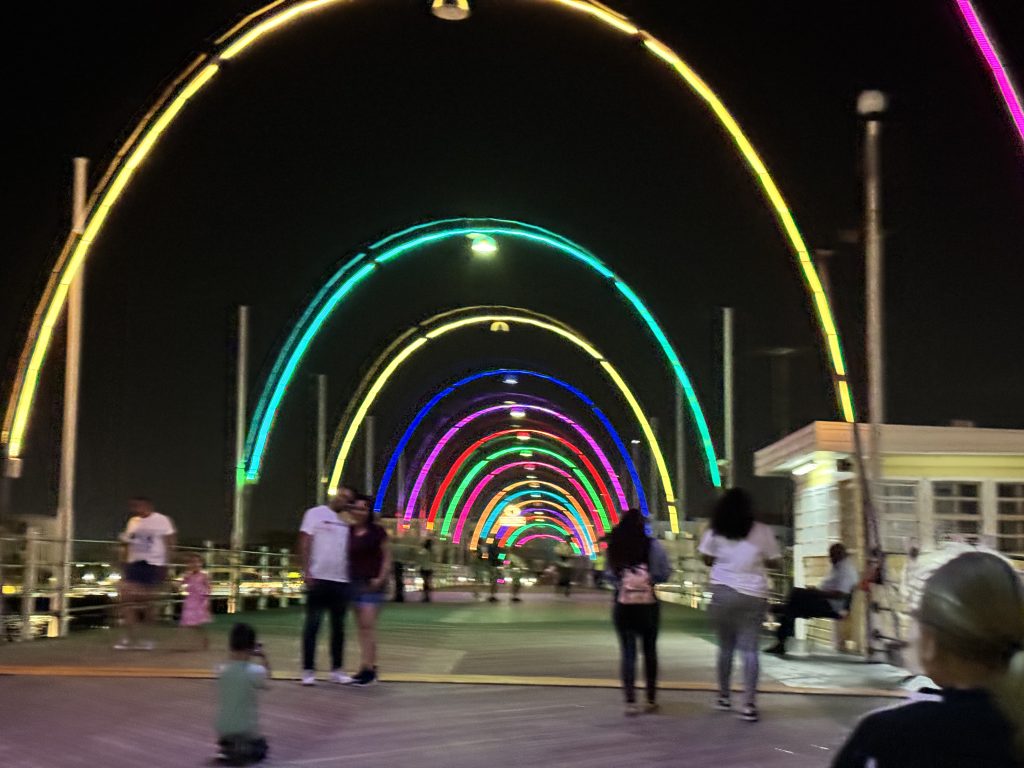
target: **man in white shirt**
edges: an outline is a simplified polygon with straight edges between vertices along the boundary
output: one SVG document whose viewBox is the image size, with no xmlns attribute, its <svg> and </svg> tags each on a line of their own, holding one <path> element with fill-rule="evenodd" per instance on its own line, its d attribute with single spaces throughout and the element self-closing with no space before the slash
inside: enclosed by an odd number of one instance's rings
<svg viewBox="0 0 1024 768">
<path fill-rule="evenodd" d="M 159 592 L 165 579 L 169 553 L 173 551 L 176 541 L 176 531 L 172 519 L 154 510 L 153 501 L 145 497 L 135 497 L 129 500 L 129 507 L 132 514 L 123 533 L 119 537 L 122 544 L 122 578 L 120 584 L 120 599 L 123 605 L 122 616 L 124 635 L 114 648 L 121 650 L 132 648 L 151 650 L 155 645 L 149 640 L 138 642 L 137 631 L 140 608 L 144 621 L 151 624 L 155 614 L 155 597 Z"/>
<path fill-rule="evenodd" d="M 342 671 L 345 614 L 349 600 L 349 580 L 348 547 L 350 531 L 349 523 L 339 514 L 350 506 L 356 495 L 352 488 L 342 486 L 326 505 L 315 506 L 305 512 L 301 525 L 297 550 L 306 585 L 306 615 L 303 633 L 303 685 L 314 685 L 316 681 L 315 668 L 316 642 L 323 612 L 328 611 L 330 619 L 331 682 L 346 684 L 353 680 Z"/>
<path fill-rule="evenodd" d="M 850 598 L 859 581 L 859 572 L 843 544 L 835 543 L 829 549 L 829 556 L 832 566 L 830 573 L 816 588 L 793 588 L 780 612 L 776 643 L 764 652 L 782 656 L 786 651 L 786 641 L 794 635 L 795 620 L 799 618 L 843 618 L 848 610 Z"/>
</svg>

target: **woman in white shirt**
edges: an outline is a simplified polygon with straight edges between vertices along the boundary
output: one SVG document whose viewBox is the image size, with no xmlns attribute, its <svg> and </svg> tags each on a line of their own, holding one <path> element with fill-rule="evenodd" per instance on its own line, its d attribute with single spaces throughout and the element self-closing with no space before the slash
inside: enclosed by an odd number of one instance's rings
<svg viewBox="0 0 1024 768">
<path fill-rule="evenodd" d="M 772 565 L 781 557 L 779 547 L 771 528 L 754 520 L 751 497 L 742 489 L 734 488 L 727 491 L 715 505 L 710 526 L 703 536 L 699 546 L 705 563 L 711 567 L 710 576 L 712 599 L 709 612 L 719 643 L 717 666 L 719 693 L 715 706 L 721 710 L 731 710 L 731 684 L 733 657 L 738 649 L 742 655 L 744 664 L 744 695 L 740 718 L 750 722 L 757 722 L 756 693 L 759 674 L 758 639 L 766 608 L 768 593 L 767 566 Z"/>
</svg>

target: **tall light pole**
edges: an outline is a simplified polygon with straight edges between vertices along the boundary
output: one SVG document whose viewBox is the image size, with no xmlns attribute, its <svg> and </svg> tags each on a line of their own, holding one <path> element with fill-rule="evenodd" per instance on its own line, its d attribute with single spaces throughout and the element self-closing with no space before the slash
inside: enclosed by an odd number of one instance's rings
<svg viewBox="0 0 1024 768">
<path fill-rule="evenodd" d="M 674 412 L 675 464 L 677 508 L 681 527 L 684 523 L 687 511 L 686 498 L 686 475 L 685 432 L 684 391 L 677 381 L 675 385 Z"/>
<path fill-rule="evenodd" d="M 884 384 L 884 333 L 883 280 L 884 262 L 881 201 L 881 140 L 882 118 L 887 108 L 887 98 L 881 91 L 862 91 L 857 100 L 857 111 L 864 123 L 864 217 L 866 288 L 866 313 L 867 317 L 866 342 L 868 377 L 868 412 L 871 436 L 870 459 L 870 478 L 873 494 L 877 492 L 877 485 L 881 479 L 881 425 L 885 423 Z"/>
<path fill-rule="evenodd" d="M 316 504 L 321 505 L 326 502 L 326 486 L 327 482 L 326 473 L 327 429 L 327 376 L 319 373 L 316 378 L 317 408 L 316 437 Z"/>
<path fill-rule="evenodd" d="M 60 466 L 57 513 L 58 534 L 61 544 L 61 568 L 58 605 L 59 636 L 66 636 L 70 624 L 69 603 L 75 522 L 74 504 L 77 454 L 77 438 L 82 332 L 84 301 L 84 268 L 80 268 L 71 284 L 68 299 L 66 322 L 66 356 Z M 80 236 L 84 231 L 88 177 L 88 158 L 76 157 L 73 162 L 74 173 L 72 231 Z"/>
<path fill-rule="evenodd" d="M 735 483 L 735 448 L 734 425 L 734 327 L 733 322 L 734 316 L 733 307 L 722 308 L 723 328 L 723 390 L 725 475 L 723 484 L 727 488 L 733 487 Z"/>
</svg>

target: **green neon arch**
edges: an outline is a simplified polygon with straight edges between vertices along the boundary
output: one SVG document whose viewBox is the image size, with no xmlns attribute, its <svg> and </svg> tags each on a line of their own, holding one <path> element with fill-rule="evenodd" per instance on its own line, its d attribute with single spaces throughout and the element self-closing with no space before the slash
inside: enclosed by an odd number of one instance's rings
<svg viewBox="0 0 1024 768">
<path fill-rule="evenodd" d="M 431 341 L 452 331 L 476 325 L 497 323 L 520 324 L 550 332 L 572 343 L 595 361 L 614 384 L 630 407 L 644 435 L 658 470 L 671 529 L 674 533 L 679 531 L 675 494 L 663 453 L 648 419 L 631 389 L 617 370 L 592 344 L 569 326 L 549 316 L 521 308 L 493 306 L 474 306 L 438 314 L 401 334 L 381 354 L 363 377 L 339 424 L 331 451 L 335 458 L 328 485 L 332 493 L 340 484 L 350 448 L 371 406 L 386 384 L 412 354 Z M 419 478 L 410 495 L 410 500 L 419 494 Z"/>
<path fill-rule="evenodd" d="M 159 96 L 138 122 L 89 198 L 82 232 L 71 231 L 54 265 L 34 314 L 19 358 L 0 435 L 8 457 L 20 458 L 42 368 L 73 279 L 85 262 L 110 213 L 143 162 L 191 99 L 217 77 L 224 65 L 279 28 L 319 10 L 348 0 L 275 0 L 239 22 L 214 41 L 210 49 L 196 56 Z M 817 318 L 827 356 L 831 364 L 840 410 L 847 421 L 854 421 L 854 411 L 841 344 L 828 299 L 794 217 L 770 173 L 742 129 L 714 91 L 672 49 L 622 15 L 592 0 L 543 0 L 583 14 L 636 41 L 671 68 L 706 107 L 736 147 L 737 152 L 761 188 L 781 230 L 788 242 Z"/>
<path fill-rule="evenodd" d="M 594 255 L 578 244 L 549 230 L 527 223 L 502 219 L 478 218 L 474 219 L 444 219 L 415 226 L 394 234 L 374 244 L 339 268 L 306 307 L 277 356 L 270 375 L 264 386 L 251 422 L 246 442 L 246 479 L 252 481 L 257 480 L 272 428 L 281 403 L 306 351 L 332 313 L 356 287 L 381 268 L 430 245 L 473 235 L 523 240 L 544 246 L 552 252 L 566 256 L 585 265 L 610 282 L 619 293 L 626 298 L 655 339 L 684 392 L 699 439 L 711 483 L 717 486 L 721 483 L 713 442 L 695 390 L 674 348 L 651 313 L 631 288 Z"/>
<path fill-rule="evenodd" d="M 501 489 L 488 503 L 480 517 L 469 541 L 470 551 L 477 549 L 480 541 L 490 541 L 494 530 L 499 527 L 498 522 L 507 507 L 511 505 L 518 506 L 527 503 L 539 503 L 548 505 L 565 514 L 577 524 L 581 533 L 580 540 L 589 553 L 597 549 L 597 541 L 590 534 L 589 530 L 580 524 L 579 514 L 574 514 L 572 497 L 548 491 L 523 490 L 507 495 L 510 490 L 521 485 L 517 483 Z M 532 497 L 526 502 L 516 502 L 524 497 Z M 536 495 L 540 498 L 531 498 Z"/>
<path fill-rule="evenodd" d="M 544 529 L 550 529 L 566 533 L 574 538 L 578 535 L 571 531 L 566 531 L 560 527 L 548 522 L 532 522 L 518 528 L 506 539 L 505 546 L 509 548 L 514 547 L 516 541 L 529 530 Z M 580 549 L 574 540 L 572 545 L 577 554 L 581 554 Z"/>
</svg>

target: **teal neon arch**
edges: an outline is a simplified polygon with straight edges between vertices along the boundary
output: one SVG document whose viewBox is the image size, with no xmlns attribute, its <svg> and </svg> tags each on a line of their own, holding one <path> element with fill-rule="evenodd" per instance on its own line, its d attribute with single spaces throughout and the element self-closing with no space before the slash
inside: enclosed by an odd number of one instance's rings
<svg viewBox="0 0 1024 768">
<path fill-rule="evenodd" d="M 344 264 L 333 274 L 305 308 L 277 355 L 269 376 L 264 385 L 249 427 L 246 441 L 245 480 L 257 482 L 271 431 L 282 401 L 304 355 L 328 318 L 352 291 L 373 273 L 431 244 L 472 235 L 484 235 L 494 238 L 514 238 L 539 244 L 585 265 L 607 280 L 631 305 L 657 343 L 684 392 L 691 417 L 700 441 L 709 477 L 715 486 L 722 485 L 716 455 L 705 417 L 692 383 L 671 343 L 650 311 L 634 291 L 598 258 L 578 244 L 556 233 L 538 226 L 517 221 L 491 218 L 463 218 L 438 220 L 414 226 L 380 240 Z"/>
<path fill-rule="evenodd" d="M 486 519 L 481 529 L 482 533 L 481 538 L 486 539 L 505 509 L 517 499 L 524 497 L 540 498 L 542 499 L 549 498 L 571 510 L 573 505 L 566 496 L 555 492 L 541 489 L 529 489 L 511 494 L 496 505 Z M 469 543 L 471 549 L 475 549 L 478 541 L 472 539 Z M 580 520 L 581 527 L 585 530 L 585 524 Z M 596 541 L 591 543 L 596 545 Z"/>
</svg>

